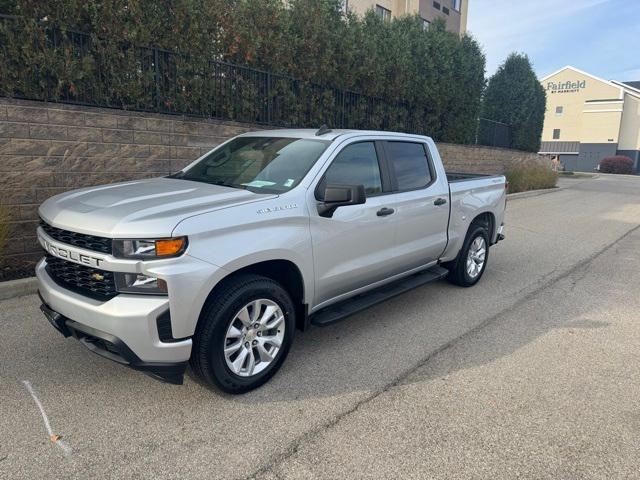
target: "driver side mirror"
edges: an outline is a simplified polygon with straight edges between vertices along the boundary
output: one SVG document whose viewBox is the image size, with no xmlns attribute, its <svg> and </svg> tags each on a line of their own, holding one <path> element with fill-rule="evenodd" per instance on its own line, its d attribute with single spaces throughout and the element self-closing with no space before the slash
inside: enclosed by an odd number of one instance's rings
<svg viewBox="0 0 640 480">
<path fill-rule="evenodd" d="M 323 191 L 318 192 L 317 199 L 321 202 L 318 206 L 318 211 L 320 216 L 326 217 L 330 218 L 338 207 L 352 205 L 364 204 L 366 201 L 366 197 L 364 185 L 336 185 L 334 184 L 325 186 Z"/>
</svg>

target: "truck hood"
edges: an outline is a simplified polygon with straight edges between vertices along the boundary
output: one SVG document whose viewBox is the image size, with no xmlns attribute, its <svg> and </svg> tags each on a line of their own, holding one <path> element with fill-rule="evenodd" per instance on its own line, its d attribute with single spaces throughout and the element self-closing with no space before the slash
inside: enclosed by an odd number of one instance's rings
<svg viewBox="0 0 640 480">
<path fill-rule="evenodd" d="M 196 215 L 212 211 L 276 197 L 278 195 L 254 193 L 250 191 L 179 179 L 163 178 L 155 178 L 81 189 L 64 193 L 50 198 L 41 205 L 39 211 L 41 217 L 48 223 L 58 228 L 91 235 L 115 238 L 168 237 L 181 220 Z"/>
</svg>

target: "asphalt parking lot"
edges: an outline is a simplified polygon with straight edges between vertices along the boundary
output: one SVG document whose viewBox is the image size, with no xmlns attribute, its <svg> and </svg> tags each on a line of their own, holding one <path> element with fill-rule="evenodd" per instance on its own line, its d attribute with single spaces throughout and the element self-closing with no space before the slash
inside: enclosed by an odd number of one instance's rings
<svg viewBox="0 0 640 480">
<path fill-rule="evenodd" d="M 557 192 L 508 200 L 506 240 L 492 249 L 486 274 L 476 287 L 464 290 L 442 281 L 415 290 L 330 327 L 298 334 L 292 351 L 279 375 L 261 389 L 236 398 L 205 388 L 189 376 L 183 386 L 166 385 L 97 357 L 72 340 L 64 340 L 41 316 L 36 295 L 0 302 L 0 479 L 53 478 L 488 478 L 583 479 L 638 478 L 640 474 L 640 295 L 640 177 L 602 176 L 594 179 L 563 179 Z M 67 452 L 50 441 L 39 408 L 24 383 L 29 382 L 48 417 L 52 433 L 63 436 Z"/>
</svg>

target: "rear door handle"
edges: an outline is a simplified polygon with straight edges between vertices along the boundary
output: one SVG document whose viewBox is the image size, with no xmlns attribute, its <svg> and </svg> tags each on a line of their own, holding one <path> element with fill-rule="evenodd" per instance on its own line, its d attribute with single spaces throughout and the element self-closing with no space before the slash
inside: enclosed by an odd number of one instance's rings
<svg viewBox="0 0 640 480">
<path fill-rule="evenodd" d="M 438 198 L 434 201 L 434 205 L 438 206 L 443 205 L 447 203 L 447 200 L 444 198 Z"/>
<path fill-rule="evenodd" d="M 396 211 L 392 208 L 384 207 L 378 211 L 377 212 L 377 216 L 385 216 L 393 214 Z"/>
</svg>

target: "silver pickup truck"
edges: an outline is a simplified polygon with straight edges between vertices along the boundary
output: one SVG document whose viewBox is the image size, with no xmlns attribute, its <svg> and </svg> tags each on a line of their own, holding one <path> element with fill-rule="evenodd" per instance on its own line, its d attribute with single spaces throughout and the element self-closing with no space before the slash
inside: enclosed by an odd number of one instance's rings
<svg viewBox="0 0 640 480">
<path fill-rule="evenodd" d="M 454 283 L 466 287 L 476 284 L 486 268 L 490 246 L 502 239 L 506 196 L 505 176 L 446 174 L 436 146 L 429 137 L 373 131 L 329 130 L 280 130 L 249 133 L 230 139 L 177 173 L 164 177 L 81 189 L 54 196 L 40 205 L 41 224 L 36 233 L 46 255 L 36 267 L 43 314 L 62 335 L 72 336 L 98 354 L 171 383 L 181 384 L 188 362 L 202 379 L 230 393 L 242 393 L 257 387 L 273 376 L 285 360 L 297 329 L 327 325 L 409 289 L 446 276 Z"/>
</svg>

